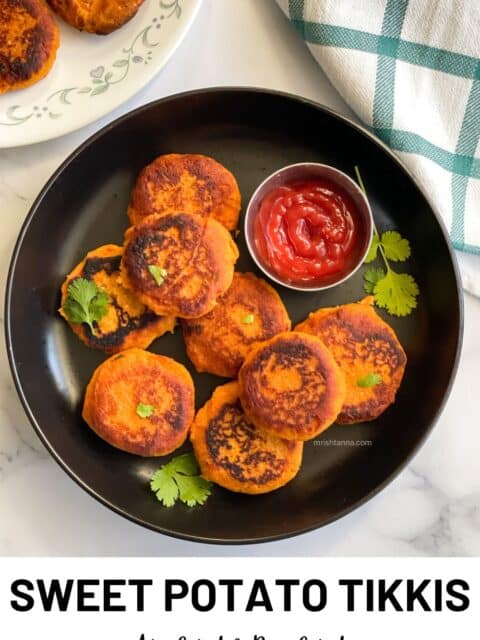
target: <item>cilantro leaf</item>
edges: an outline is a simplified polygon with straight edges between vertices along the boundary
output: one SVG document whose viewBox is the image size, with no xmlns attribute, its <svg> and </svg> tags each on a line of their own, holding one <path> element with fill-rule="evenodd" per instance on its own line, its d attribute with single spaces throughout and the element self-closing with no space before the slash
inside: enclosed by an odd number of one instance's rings
<svg viewBox="0 0 480 640">
<path fill-rule="evenodd" d="M 252 314 L 248 314 L 242 319 L 242 323 L 247 324 L 253 324 L 254 320 L 254 315 Z"/>
<path fill-rule="evenodd" d="M 168 274 L 167 270 L 156 265 L 148 265 L 148 269 L 150 273 L 154 279 L 157 285 L 160 286 L 164 283 L 164 281 Z"/>
<path fill-rule="evenodd" d="M 181 455 L 177 456 L 168 463 L 165 466 L 169 473 L 173 474 L 180 473 L 185 475 L 192 476 L 199 474 L 199 467 L 197 461 L 192 453 L 188 453 Z"/>
<path fill-rule="evenodd" d="M 381 234 L 381 243 L 387 259 L 394 261 L 404 261 L 410 257 L 411 251 L 409 241 L 401 236 L 397 231 L 390 230 Z"/>
<path fill-rule="evenodd" d="M 144 404 L 140 402 L 137 406 L 136 411 L 137 415 L 142 418 L 148 418 L 152 416 L 155 410 L 154 406 L 146 404 Z"/>
<path fill-rule="evenodd" d="M 372 239 L 369 250 L 365 258 L 364 262 L 367 263 L 374 261 L 377 256 L 377 254 L 380 242 L 379 236 L 375 229 Z"/>
<path fill-rule="evenodd" d="M 98 288 L 98 293 L 92 300 L 90 304 L 90 314 L 96 319 L 101 319 L 108 311 L 107 306 L 110 301 L 110 299 L 106 291 Z"/>
<path fill-rule="evenodd" d="M 68 320 L 73 323 L 78 324 L 83 323 L 85 315 L 83 308 L 78 302 L 71 298 L 67 298 L 63 306 L 63 310 Z"/>
<path fill-rule="evenodd" d="M 153 476 L 150 483 L 150 487 L 156 494 L 158 500 L 166 507 L 171 507 L 179 499 L 188 506 L 192 507 L 198 504 L 203 505 L 211 493 L 211 489 L 212 483 L 204 479 L 199 473 L 199 469 L 197 461 L 192 453 L 188 453 L 176 457 L 160 468 Z"/>
<path fill-rule="evenodd" d="M 170 507 L 174 505 L 179 495 L 179 488 L 173 477 L 163 467 L 156 471 L 151 480 L 150 485 L 152 490 L 156 495 L 157 499 L 166 507 Z"/>
<path fill-rule="evenodd" d="M 376 303 L 380 307 L 385 308 L 390 314 L 398 316 L 406 316 L 417 306 L 417 302 L 416 298 L 420 292 L 417 284 L 413 277 L 409 274 L 403 273 L 397 273 L 390 269 L 385 276 L 376 283 L 373 291 Z"/>
<path fill-rule="evenodd" d="M 67 318 L 70 322 L 78 324 L 85 323 L 88 325 L 93 333 L 94 329 L 93 323 L 102 319 L 108 312 L 108 306 L 110 299 L 106 291 L 98 287 L 94 281 L 79 277 L 72 281 L 69 286 L 67 298 L 63 306 L 63 310 Z"/>
<path fill-rule="evenodd" d="M 175 479 L 179 489 L 179 494 L 180 500 L 191 508 L 197 504 L 203 505 L 206 501 L 211 493 L 211 483 L 200 476 L 187 476 L 178 474 Z"/>
<path fill-rule="evenodd" d="M 404 316 L 409 315 L 417 305 L 417 297 L 419 293 L 419 287 L 412 275 L 405 273 L 398 273 L 390 267 L 389 261 L 404 261 L 410 257 L 411 249 L 409 241 L 401 236 L 399 232 L 391 230 L 387 230 L 380 236 L 374 224 L 374 233 L 370 247 L 364 262 L 371 263 L 378 257 L 382 260 L 386 268 L 368 268 L 364 274 L 364 288 L 367 293 L 374 295 L 376 305 L 387 310 L 391 315 Z M 355 172 L 359 186 L 366 196 L 366 190 L 358 166 L 354 166 Z"/>
<path fill-rule="evenodd" d="M 372 372 L 362 377 L 357 380 L 357 386 L 364 388 L 367 388 L 375 386 L 381 383 L 382 380 L 380 375 L 376 373 Z"/>
<path fill-rule="evenodd" d="M 379 268 L 371 267 L 365 271 L 364 276 L 364 290 L 370 294 L 374 293 L 374 288 L 377 282 L 384 277 L 386 273 L 383 268 Z"/>
</svg>

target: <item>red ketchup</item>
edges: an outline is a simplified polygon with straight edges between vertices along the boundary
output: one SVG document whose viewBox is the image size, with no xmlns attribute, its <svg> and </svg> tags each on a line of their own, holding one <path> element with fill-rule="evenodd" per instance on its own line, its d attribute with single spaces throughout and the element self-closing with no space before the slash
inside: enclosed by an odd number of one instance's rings
<svg viewBox="0 0 480 640">
<path fill-rule="evenodd" d="M 280 280 L 295 284 L 312 284 L 339 279 L 350 271 L 358 259 L 359 245 L 363 244 L 364 234 L 359 214 L 350 196 L 340 187 L 331 181 L 322 179 L 311 179 L 307 181 L 289 183 L 274 189 L 266 195 L 260 205 L 254 224 L 254 237 L 258 253 L 261 259 Z"/>
</svg>

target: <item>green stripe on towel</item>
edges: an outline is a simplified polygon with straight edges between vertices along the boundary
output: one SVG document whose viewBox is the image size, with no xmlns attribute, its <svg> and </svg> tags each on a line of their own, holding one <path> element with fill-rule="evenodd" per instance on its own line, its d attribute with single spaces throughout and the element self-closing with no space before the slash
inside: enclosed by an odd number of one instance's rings
<svg viewBox="0 0 480 640">
<path fill-rule="evenodd" d="M 298 20 L 303 21 L 304 13 L 304 0 L 289 0 L 289 15 L 292 20 Z"/>
<path fill-rule="evenodd" d="M 372 122 L 374 131 L 378 136 L 382 130 L 382 137 L 386 143 L 390 144 L 394 115 L 396 53 L 409 0 L 387 0 L 383 21 L 381 35 L 378 39 L 377 53 L 378 53 L 375 89 L 373 104 Z"/>
<path fill-rule="evenodd" d="M 480 178 L 480 159 L 459 155 L 437 146 L 421 136 L 412 132 L 393 129 L 391 132 L 390 147 L 396 150 L 425 156 L 448 171 L 464 176 L 476 178 Z M 377 135 L 383 139 L 386 134 L 380 130 Z"/>
<path fill-rule="evenodd" d="M 459 156 L 470 156 L 470 168 L 474 160 L 474 155 L 480 139 L 480 115 L 478 111 L 478 106 L 480 103 L 480 80 L 473 81 L 466 107 L 460 132 L 455 152 Z M 464 248 L 465 231 L 465 208 L 469 177 L 454 173 L 452 176 L 452 218 L 451 235 L 454 245 L 462 249 Z M 478 74 L 480 74 L 480 62 L 478 62 Z"/>
<path fill-rule="evenodd" d="M 394 38 L 396 52 L 394 56 L 386 50 L 383 55 L 391 55 L 402 61 L 465 78 L 472 79 L 476 77 L 477 59 L 470 56 L 397 38 Z M 294 17 L 292 23 L 306 41 L 311 44 L 330 46 L 356 50 L 373 53 L 378 53 L 378 42 L 381 36 L 371 33 L 323 23 L 308 22 Z M 394 51 L 394 47 L 392 42 L 390 51 Z M 295 0 L 291 0 L 292 4 L 296 4 Z"/>
</svg>

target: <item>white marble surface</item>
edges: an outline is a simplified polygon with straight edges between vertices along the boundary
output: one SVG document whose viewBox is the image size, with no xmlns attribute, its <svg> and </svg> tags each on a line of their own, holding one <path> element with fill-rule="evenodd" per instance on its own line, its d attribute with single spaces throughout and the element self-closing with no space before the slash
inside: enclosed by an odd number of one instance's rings
<svg viewBox="0 0 480 640">
<path fill-rule="evenodd" d="M 29 425 L 14 391 L 2 340 L 0 370 L 0 555 L 303 555 L 480 555 L 480 435 L 477 400 L 480 369 L 480 300 L 467 296 L 465 302 L 465 338 L 460 368 L 449 402 L 433 433 L 409 466 L 386 490 L 357 511 L 326 528 L 291 540 L 248 547 L 215 547 L 174 540 L 143 529 L 107 510 L 82 491 L 50 458 Z M 6 271 L 17 233 L 36 195 L 55 168 L 81 142 L 108 121 L 145 102 L 178 91 L 213 85 L 254 85 L 286 90 L 315 99 L 347 114 L 349 110 L 321 72 L 296 34 L 292 30 L 272 0 L 204 0 L 198 19 L 170 63 L 144 91 L 103 120 L 66 137 L 31 147 L 0 151 L 0 222 L 1 290 L 3 299 Z"/>
</svg>

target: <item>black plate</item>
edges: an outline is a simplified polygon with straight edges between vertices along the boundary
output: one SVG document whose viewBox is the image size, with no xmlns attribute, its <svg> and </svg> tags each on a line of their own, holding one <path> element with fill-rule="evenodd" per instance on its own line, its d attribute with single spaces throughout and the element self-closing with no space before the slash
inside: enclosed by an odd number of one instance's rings
<svg viewBox="0 0 480 640">
<path fill-rule="evenodd" d="M 11 264 L 6 299 L 6 336 L 11 366 L 20 397 L 34 428 L 57 461 L 81 486 L 106 505 L 138 523 L 167 534 L 203 542 L 246 543 L 286 537 L 324 525 L 355 508 L 386 485 L 405 464 L 427 435 L 445 402 L 457 364 L 462 331 L 462 302 L 454 259 L 442 227 L 419 188 L 388 149 L 362 129 L 322 106 L 281 93 L 243 89 L 213 89 L 173 96 L 138 109 L 104 128 L 80 147 L 53 176 L 36 201 L 22 229 Z M 257 185 L 270 173 L 285 165 L 306 160 L 330 164 L 352 175 L 355 163 L 360 166 L 379 229 L 398 228 L 411 242 L 413 258 L 407 267 L 417 278 L 421 291 L 418 308 L 409 318 L 388 320 L 398 333 L 408 355 L 406 374 L 395 404 L 373 423 L 331 428 L 318 441 L 341 441 L 344 446 L 307 444 L 301 473 L 287 487 L 261 497 L 236 495 L 217 487 L 205 507 L 192 509 L 179 505 L 165 510 L 148 489 L 148 479 L 162 460 L 144 459 L 115 450 L 93 434 L 81 420 L 80 407 L 86 383 L 104 356 L 85 347 L 55 313 L 59 303 L 59 287 L 65 275 L 90 249 L 107 242 L 122 242 L 130 190 L 140 169 L 157 155 L 170 152 L 191 152 L 211 155 L 227 166 L 237 177 L 245 206 Z M 315 308 L 353 301 L 363 297 L 361 271 L 342 286 L 317 294 L 280 290 L 295 324 Z M 198 407 L 221 380 L 210 375 L 196 374 L 186 357 L 179 329 L 173 336 L 165 336 L 154 343 L 152 350 L 177 358 L 191 370 L 196 384 Z M 256 271 L 241 235 L 239 269 Z M 371 446 L 348 446 L 347 440 L 371 440 Z"/>
</svg>

